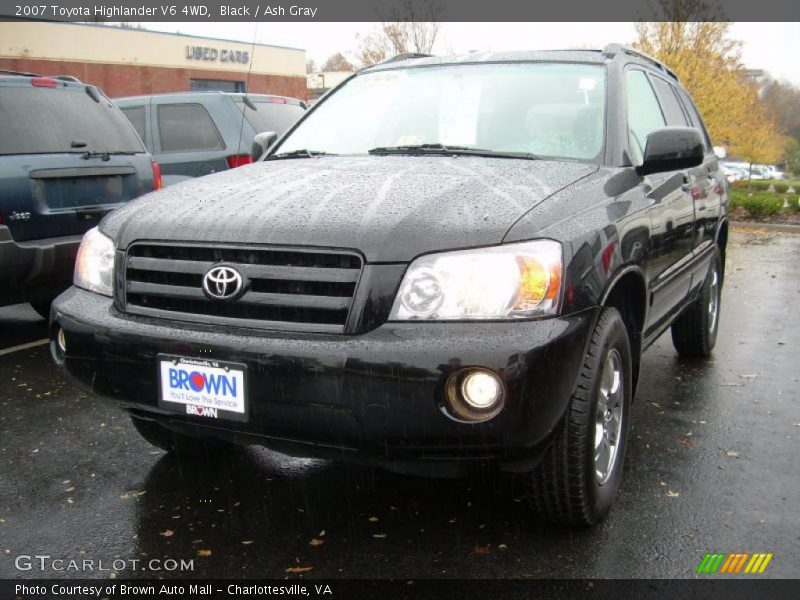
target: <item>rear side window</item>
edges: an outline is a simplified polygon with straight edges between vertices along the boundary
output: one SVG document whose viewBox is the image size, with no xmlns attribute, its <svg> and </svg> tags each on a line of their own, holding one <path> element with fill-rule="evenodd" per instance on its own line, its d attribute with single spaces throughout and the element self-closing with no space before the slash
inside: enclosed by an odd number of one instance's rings
<svg viewBox="0 0 800 600">
<path fill-rule="evenodd" d="M 674 126 L 681 126 L 686 127 L 688 124 L 685 114 L 675 93 L 673 86 L 664 80 L 658 77 L 650 77 L 659 98 L 664 115 L 666 118 L 667 125 Z"/>
<path fill-rule="evenodd" d="M 86 93 L 84 86 L 70 86 L 66 88 L 53 88 L 33 87 L 26 82 L 21 85 L 9 85 L 0 87 L 0 155 L 95 151 L 100 152 L 145 152 L 142 143 L 120 111 L 103 96 L 98 103 Z"/>
<path fill-rule="evenodd" d="M 257 133 L 274 131 L 280 136 L 300 118 L 304 112 L 303 108 L 297 104 L 252 101 L 255 110 L 243 102 L 235 102 L 239 109 L 244 111 L 244 117 Z"/>
<path fill-rule="evenodd" d="M 680 89 L 678 91 L 691 121 L 693 126 L 698 129 L 699 129 L 703 137 L 705 148 L 707 152 L 711 151 L 712 146 L 709 136 L 702 120 L 692 100 L 684 90 Z"/>
<path fill-rule="evenodd" d="M 626 77 L 627 83 L 627 99 L 629 144 L 634 164 L 640 164 L 642 160 L 647 136 L 655 130 L 665 126 L 665 120 L 652 87 L 646 74 L 639 70 L 629 70 Z"/>
<path fill-rule="evenodd" d="M 143 142 L 145 139 L 145 111 L 144 107 L 130 107 L 126 108 L 121 108 L 122 112 L 131 123 Z"/>
<path fill-rule="evenodd" d="M 218 130 L 206 109 L 199 104 L 158 105 L 158 122 L 161 150 L 167 152 L 208 150 L 221 149 L 225 147 Z"/>
</svg>

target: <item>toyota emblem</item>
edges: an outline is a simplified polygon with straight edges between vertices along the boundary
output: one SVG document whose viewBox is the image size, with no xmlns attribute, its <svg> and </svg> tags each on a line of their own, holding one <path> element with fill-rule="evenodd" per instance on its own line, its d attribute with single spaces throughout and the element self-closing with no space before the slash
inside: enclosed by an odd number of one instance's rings
<svg viewBox="0 0 800 600">
<path fill-rule="evenodd" d="M 216 300 L 229 300 L 237 297 L 242 290 L 244 285 L 243 277 L 238 271 L 231 267 L 223 266 L 216 266 L 207 271 L 203 278 L 202 286 L 204 291 L 209 298 Z"/>
</svg>

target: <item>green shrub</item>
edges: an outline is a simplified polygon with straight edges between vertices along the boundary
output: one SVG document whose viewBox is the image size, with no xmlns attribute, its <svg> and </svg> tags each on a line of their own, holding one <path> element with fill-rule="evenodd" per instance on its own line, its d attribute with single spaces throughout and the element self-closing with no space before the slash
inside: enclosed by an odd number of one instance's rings
<svg viewBox="0 0 800 600">
<path fill-rule="evenodd" d="M 771 216 L 781 211 L 783 207 L 784 199 L 776 194 L 770 193 L 758 193 L 743 198 L 743 205 L 753 218 L 763 218 Z"/>
<path fill-rule="evenodd" d="M 745 200 L 748 198 L 749 194 L 746 190 L 738 189 L 731 189 L 729 196 L 729 205 L 732 210 L 737 208 L 741 206 L 745 206 Z"/>
<path fill-rule="evenodd" d="M 751 180 L 749 186 L 751 190 L 759 192 L 764 192 L 768 191 L 771 183 L 770 181 L 762 180 Z"/>
<path fill-rule="evenodd" d="M 730 187 L 734 190 L 742 190 L 747 188 L 748 184 L 747 180 L 737 180 L 732 182 Z"/>
<path fill-rule="evenodd" d="M 789 184 L 784 182 L 777 182 L 773 183 L 773 188 L 775 192 L 779 194 L 783 194 L 787 193 L 789 188 Z"/>
</svg>

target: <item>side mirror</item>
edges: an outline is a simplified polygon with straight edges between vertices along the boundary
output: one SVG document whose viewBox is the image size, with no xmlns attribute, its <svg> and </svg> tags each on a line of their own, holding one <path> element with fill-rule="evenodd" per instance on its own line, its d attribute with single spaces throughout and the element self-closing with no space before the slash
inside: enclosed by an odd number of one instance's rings
<svg viewBox="0 0 800 600">
<path fill-rule="evenodd" d="M 703 141 L 698 130 L 687 127 L 665 127 L 654 131 L 647 136 L 642 164 L 635 169 L 641 175 L 691 168 L 702 164 L 704 153 Z"/>
<path fill-rule="evenodd" d="M 263 132 L 254 136 L 254 137 L 251 149 L 251 157 L 254 162 L 258 160 L 267 150 L 271 146 L 277 141 L 278 135 L 274 132 Z"/>
<path fill-rule="evenodd" d="M 714 146 L 713 149 L 715 156 L 720 159 L 725 159 L 727 156 L 727 152 L 725 148 L 726 147 L 718 146 Z"/>
</svg>

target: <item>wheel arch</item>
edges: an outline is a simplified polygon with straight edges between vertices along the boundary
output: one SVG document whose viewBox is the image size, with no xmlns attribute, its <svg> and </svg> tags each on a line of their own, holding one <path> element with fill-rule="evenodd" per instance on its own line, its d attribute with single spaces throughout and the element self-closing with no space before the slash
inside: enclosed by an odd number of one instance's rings
<svg viewBox="0 0 800 600">
<path fill-rule="evenodd" d="M 638 266 L 629 266 L 618 271 L 610 281 L 600 301 L 600 305 L 613 307 L 618 310 L 626 326 L 631 347 L 631 352 L 633 372 L 634 394 L 637 385 L 642 351 L 642 340 L 647 308 L 647 295 L 644 275 Z"/>
</svg>

